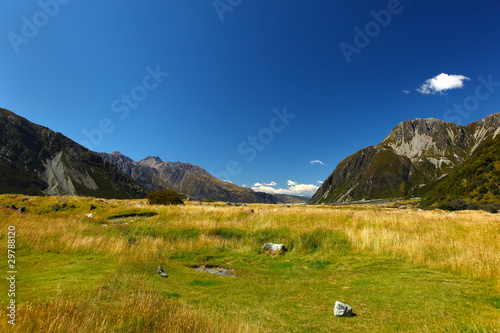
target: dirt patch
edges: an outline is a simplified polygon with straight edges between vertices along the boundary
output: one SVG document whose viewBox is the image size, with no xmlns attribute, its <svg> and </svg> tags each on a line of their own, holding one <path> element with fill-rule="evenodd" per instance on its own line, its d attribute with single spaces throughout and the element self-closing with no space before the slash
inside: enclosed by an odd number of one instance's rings
<svg viewBox="0 0 500 333">
<path fill-rule="evenodd" d="M 209 265 L 204 265 L 206 266 L 197 266 L 191 267 L 195 270 L 200 272 L 204 272 L 217 275 L 226 276 L 236 276 L 234 268 L 230 267 L 226 267 Z"/>
</svg>

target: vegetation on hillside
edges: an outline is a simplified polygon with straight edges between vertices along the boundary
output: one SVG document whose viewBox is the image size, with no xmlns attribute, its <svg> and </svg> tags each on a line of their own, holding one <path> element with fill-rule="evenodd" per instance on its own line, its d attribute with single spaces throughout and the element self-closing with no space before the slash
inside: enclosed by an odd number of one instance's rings
<svg viewBox="0 0 500 333">
<path fill-rule="evenodd" d="M 484 209 L 493 212 L 500 210 L 500 135 L 496 139 L 489 141 L 477 149 L 473 155 L 451 174 L 445 178 L 432 190 L 425 195 L 422 200 L 422 206 L 435 206 L 445 209 L 453 210 L 468 209 Z"/>
</svg>

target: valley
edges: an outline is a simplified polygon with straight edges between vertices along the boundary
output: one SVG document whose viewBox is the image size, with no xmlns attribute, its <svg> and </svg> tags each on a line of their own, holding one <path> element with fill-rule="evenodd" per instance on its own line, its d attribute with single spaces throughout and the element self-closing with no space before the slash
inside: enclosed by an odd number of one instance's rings
<svg viewBox="0 0 500 333">
<path fill-rule="evenodd" d="M 148 205 L 142 200 L 99 199 L 83 197 L 0 195 L 0 205 L 26 207 L 24 214 L 5 208 L 0 209 L 0 224 L 3 231 L 14 225 L 17 232 L 17 307 L 16 332 L 49 331 L 142 332 L 157 331 L 180 332 L 303 332 L 444 331 L 494 332 L 500 328 L 499 248 L 500 220 L 499 215 L 478 211 L 449 212 L 440 210 L 420 211 L 409 202 L 339 206 L 285 206 L 269 204 L 249 204 L 245 207 L 228 206 L 220 202 L 198 205 L 194 201 L 177 206 Z M 336 300 L 351 305 L 357 317 L 341 318 L 333 316 L 333 307 Z M 289 251 L 279 255 L 265 254 L 259 250 L 265 242 L 283 243 Z M 2 232 L 0 248 L 7 254 L 7 234 Z M 66 203 L 66 207 L 54 212 L 53 203 Z M 166 279 L 156 273 L 159 266 L 169 275 Z M 231 274 L 210 274 L 211 270 L 228 270 Z M 0 324 L 2 331 L 8 328 L 5 319 Z M 5 259 L 0 266 L 3 271 L 7 271 Z M 9 300 L 4 292 L 2 302 Z"/>
</svg>

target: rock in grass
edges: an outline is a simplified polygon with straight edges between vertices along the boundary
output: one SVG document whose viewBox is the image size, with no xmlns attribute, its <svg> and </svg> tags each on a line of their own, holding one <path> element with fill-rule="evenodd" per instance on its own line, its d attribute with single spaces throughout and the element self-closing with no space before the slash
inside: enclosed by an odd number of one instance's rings
<svg viewBox="0 0 500 333">
<path fill-rule="evenodd" d="M 22 207 L 17 210 L 19 213 L 24 213 L 26 210 L 26 208 L 24 207 Z"/>
<path fill-rule="evenodd" d="M 92 204 L 91 203 L 90 210 L 90 211 L 95 210 L 97 207 Z"/>
<path fill-rule="evenodd" d="M 164 272 L 162 268 L 160 267 L 158 267 L 157 271 L 160 275 L 162 277 L 168 277 L 168 274 Z"/>
<path fill-rule="evenodd" d="M 55 203 L 54 205 L 53 203 L 52 210 L 57 212 L 58 210 L 59 212 L 60 208 L 59 204 Z"/>
<path fill-rule="evenodd" d="M 337 301 L 335 303 L 334 311 L 334 315 L 340 317 L 349 317 L 354 316 L 356 315 L 352 312 L 352 308 L 348 305 Z"/>
<path fill-rule="evenodd" d="M 288 251 L 283 244 L 279 244 L 267 243 L 262 246 L 261 251 L 281 252 L 285 252 Z"/>
</svg>

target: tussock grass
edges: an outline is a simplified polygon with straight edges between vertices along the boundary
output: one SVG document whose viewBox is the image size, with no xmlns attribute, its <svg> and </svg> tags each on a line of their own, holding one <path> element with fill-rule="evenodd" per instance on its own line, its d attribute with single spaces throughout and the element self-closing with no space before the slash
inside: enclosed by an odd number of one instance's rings
<svg viewBox="0 0 500 333">
<path fill-rule="evenodd" d="M 133 293 L 123 290 L 116 292 L 101 288 L 96 292 L 95 297 L 76 300 L 59 298 L 37 304 L 26 303 L 21 305 L 18 310 L 19 318 L 13 331 L 4 321 L 0 323 L 4 332 L 10 331 L 19 332 L 173 332 L 255 332 L 258 328 L 243 324 L 233 323 L 215 316 L 209 316 L 178 301 L 174 301 L 150 288 L 137 290 L 137 285 L 129 286 Z M 144 281 L 142 278 L 136 281 Z"/>
<path fill-rule="evenodd" d="M 282 208 L 272 205 L 250 205 L 246 208 L 212 204 L 208 206 L 153 206 L 141 204 L 139 200 L 103 202 L 93 198 L 30 197 L 22 203 L 23 196 L 0 196 L 0 204 L 27 206 L 28 212 L 23 214 L 0 208 L 0 229 L 7 230 L 8 225 L 16 225 L 20 276 L 19 284 L 22 291 L 17 332 L 45 331 L 55 332 L 84 331 L 107 332 L 191 331 L 200 332 L 251 332 L 272 330 L 285 332 L 324 331 L 468 331 L 475 332 L 500 330 L 498 307 L 500 270 L 500 216 L 481 212 L 461 212 L 453 215 L 440 211 L 395 210 L 368 206 L 349 209 L 345 207 L 297 206 Z M 234 268 L 237 277 L 222 277 L 193 271 L 194 265 L 217 265 Z M 359 317 L 339 320 L 331 316 L 336 299 L 352 304 Z M 289 251 L 278 257 L 259 252 L 265 242 L 283 243 Z M 76 207 L 55 212 L 50 208 L 61 199 Z M 160 264 L 169 274 L 169 278 L 161 279 L 155 271 Z M 0 235 L 0 251 L 6 252 L 6 231 Z M 107 219 L 120 216 L 127 225 L 115 225 Z M 87 217 L 90 205 L 94 205 L 93 217 Z M 0 321 L 0 328 L 6 329 L 6 321 Z M 256 213 L 246 213 L 251 207 Z"/>
<path fill-rule="evenodd" d="M 378 254 L 383 253 L 407 259 L 411 263 L 423 265 L 434 268 L 447 269 L 482 279 L 499 282 L 500 276 L 500 215 L 469 211 L 451 215 L 441 211 L 419 212 L 384 212 L 368 211 L 361 213 L 357 213 L 350 226 L 346 226 L 345 230 L 354 246 L 360 251 Z"/>
</svg>

